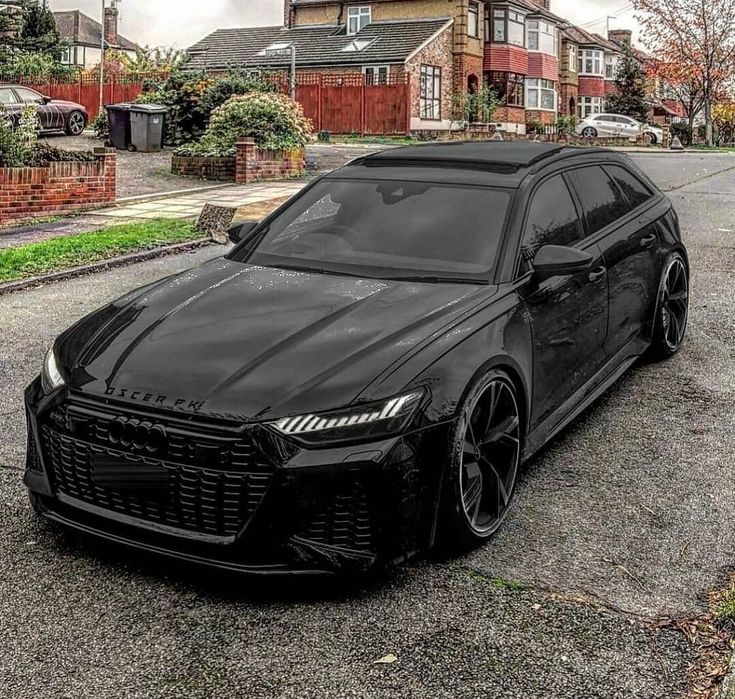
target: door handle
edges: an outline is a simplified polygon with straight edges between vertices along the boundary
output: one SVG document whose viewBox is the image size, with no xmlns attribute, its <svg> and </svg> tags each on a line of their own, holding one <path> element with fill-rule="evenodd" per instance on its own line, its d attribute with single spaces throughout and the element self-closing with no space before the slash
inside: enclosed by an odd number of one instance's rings
<svg viewBox="0 0 735 699">
<path fill-rule="evenodd" d="M 607 270 L 605 267 L 600 267 L 590 272 L 589 277 L 589 281 L 592 283 L 597 283 L 606 276 Z"/>
<path fill-rule="evenodd" d="M 652 234 L 641 239 L 640 243 L 641 247 L 645 249 L 649 249 L 653 247 L 653 246 L 656 241 L 656 235 Z"/>
</svg>

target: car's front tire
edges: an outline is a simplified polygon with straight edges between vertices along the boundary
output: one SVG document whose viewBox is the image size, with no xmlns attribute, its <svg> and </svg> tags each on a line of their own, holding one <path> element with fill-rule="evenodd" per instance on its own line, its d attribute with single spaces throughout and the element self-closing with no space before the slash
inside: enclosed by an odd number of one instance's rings
<svg viewBox="0 0 735 699">
<path fill-rule="evenodd" d="M 500 527 L 508 511 L 514 492 L 522 452 L 523 438 L 523 423 L 517 391 L 509 376 L 501 370 L 491 370 L 473 384 L 462 403 L 457 420 L 450 431 L 448 465 L 444 490 L 441 527 L 443 545 L 454 550 L 465 550 L 487 541 Z"/>
<path fill-rule="evenodd" d="M 582 131 L 581 135 L 585 138 L 595 138 L 599 135 L 598 134 L 597 130 L 591 127 L 585 127 Z"/>
<path fill-rule="evenodd" d="M 679 253 L 675 253 L 668 261 L 662 277 L 653 330 L 653 337 L 649 354 L 652 360 L 666 360 L 678 352 L 684 340 L 688 320 L 689 306 L 689 277 L 687 267 L 683 258 Z"/>
<path fill-rule="evenodd" d="M 643 136 L 645 142 L 649 145 L 656 145 L 658 141 L 658 140 L 655 134 L 649 132 L 645 132 Z"/>
<path fill-rule="evenodd" d="M 78 136 L 82 134 L 87 124 L 86 118 L 82 112 L 78 111 L 72 111 L 67 118 L 65 132 L 70 136 Z"/>
</svg>

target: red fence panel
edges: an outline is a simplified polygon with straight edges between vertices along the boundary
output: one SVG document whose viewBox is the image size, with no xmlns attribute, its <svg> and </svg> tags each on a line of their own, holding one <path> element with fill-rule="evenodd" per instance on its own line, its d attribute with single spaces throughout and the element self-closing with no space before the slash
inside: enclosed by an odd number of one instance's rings
<svg viewBox="0 0 735 699">
<path fill-rule="evenodd" d="M 302 105 L 305 115 L 309 118 L 312 123 L 314 129 L 317 133 L 322 130 L 321 123 L 321 97 L 320 92 L 321 90 L 319 85 L 298 85 L 296 91 L 296 100 Z"/>
<path fill-rule="evenodd" d="M 338 134 L 363 133 L 363 87 L 343 86 L 327 86 L 321 88 L 321 100 L 322 130 Z"/>
<path fill-rule="evenodd" d="M 409 112 L 408 108 L 409 92 L 407 84 L 392 85 L 366 86 L 364 103 L 365 107 L 364 133 L 371 135 L 383 135 L 406 134 L 408 127 Z"/>
</svg>

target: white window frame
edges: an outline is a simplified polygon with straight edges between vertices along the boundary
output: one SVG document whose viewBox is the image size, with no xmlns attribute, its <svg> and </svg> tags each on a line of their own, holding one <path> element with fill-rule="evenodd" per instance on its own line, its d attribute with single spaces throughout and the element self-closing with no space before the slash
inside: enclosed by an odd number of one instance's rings
<svg viewBox="0 0 735 699">
<path fill-rule="evenodd" d="M 372 15 L 372 11 L 371 6 L 354 6 L 348 8 L 347 31 L 347 35 L 353 35 L 358 33 L 367 25 L 371 23 Z"/>
<path fill-rule="evenodd" d="M 365 78 L 365 85 L 384 85 L 388 84 L 389 78 L 391 73 L 389 64 L 381 64 L 379 65 L 369 65 L 363 66 L 362 71 Z M 368 80 L 368 76 L 372 76 L 372 79 Z M 382 74 L 381 71 L 385 71 Z"/>
<path fill-rule="evenodd" d="M 603 104 L 604 98 L 600 97 L 590 97 L 580 96 L 578 99 L 578 118 L 585 119 L 588 117 L 603 113 Z"/>
<path fill-rule="evenodd" d="M 568 54 L 569 61 L 569 71 L 573 73 L 578 73 L 578 55 L 577 46 L 573 44 L 569 44 L 569 56 Z"/>
<path fill-rule="evenodd" d="M 440 121 L 442 117 L 442 84 L 443 72 L 440 66 L 425 64 L 421 64 L 420 71 L 420 119 Z"/>
<path fill-rule="evenodd" d="M 583 49 L 580 51 L 579 64 L 579 74 L 600 77 L 604 77 L 604 51 L 596 49 Z M 588 70 L 588 63 L 589 61 L 592 69 Z"/>
<path fill-rule="evenodd" d="M 558 92 L 554 81 L 537 78 L 526 78 L 526 109 L 553 112 L 557 112 L 558 102 Z M 549 95 L 553 95 L 551 108 L 548 106 L 544 107 L 544 96 L 548 99 Z"/>
<path fill-rule="evenodd" d="M 527 21 L 526 34 L 527 32 L 527 50 L 534 52 L 543 53 L 549 55 L 558 56 L 558 29 L 556 25 L 542 20 L 533 19 Z"/>
</svg>

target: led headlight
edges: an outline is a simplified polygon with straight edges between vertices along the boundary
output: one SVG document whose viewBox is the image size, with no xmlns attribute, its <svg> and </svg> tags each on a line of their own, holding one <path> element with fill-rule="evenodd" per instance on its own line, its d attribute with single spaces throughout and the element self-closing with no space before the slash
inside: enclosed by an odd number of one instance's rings
<svg viewBox="0 0 735 699">
<path fill-rule="evenodd" d="M 48 393 L 58 388 L 64 384 L 64 380 L 58 368 L 54 351 L 52 347 L 48 352 L 45 359 L 42 374 L 42 382 L 44 390 Z"/>
<path fill-rule="evenodd" d="M 388 400 L 321 414 L 311 414 L 284 418 L 269 425 L 279 433 L 312 444 L 370 438 L 379 438 L 399 432 L 409 423 L 420 403 L 423 393 L 418 391 Z"/>
</svg>

